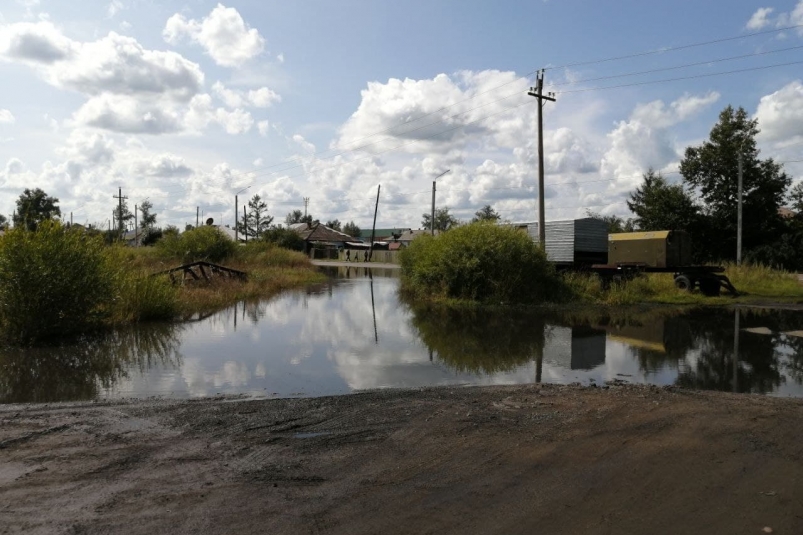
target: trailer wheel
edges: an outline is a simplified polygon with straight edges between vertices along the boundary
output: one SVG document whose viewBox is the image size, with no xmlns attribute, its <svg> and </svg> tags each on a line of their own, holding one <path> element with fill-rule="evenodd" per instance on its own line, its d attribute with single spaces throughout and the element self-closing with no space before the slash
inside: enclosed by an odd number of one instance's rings
<svg viewBox="0 0 803 535">
<path fill-rule="evenodd" d="M 675 286 L 680 290 L 687 291 L 691 291 L 693 287 L 691 280 L 687 276 L 683 275 L 677 275 L 674 279 Z"/>
<path fill-rule="evenodd" d="M 719 280 L 715 278 L 711 277 L 700 278 L 699 284 L 700 286 L 700 290 L 705 296 L 714 297 L 720 295 L 721 285 Z"/>
</svg>

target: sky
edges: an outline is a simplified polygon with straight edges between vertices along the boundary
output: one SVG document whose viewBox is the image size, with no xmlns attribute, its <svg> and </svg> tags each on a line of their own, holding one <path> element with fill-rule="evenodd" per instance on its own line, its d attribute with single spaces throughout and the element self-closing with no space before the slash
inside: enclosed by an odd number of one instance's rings
<svg viewBox="0 0 803 535">
<path fill-rule="evenodd" d="M 508 0 L 308 1 L 102 0 L 2 0 L 0 10 L 0 214 L 10 216 L 23 189 L 37 187 L 58 198 L 64 219 L 107 227 L 120 187 L 131 209 L 148 199 L 160 225 L 195 223 L 196 210 L 220 224 L 233 224 L 236 193 L 241 204 L 258 193 L 278 223 L 305 203 L 315 219 L 353 221 L 363 228 L 371 227 L 378 185 L 380 189 L 377 228 L 419 228 L 430 209 L 433 180 L 437 177 L 436 203 L 464 221 L 488 203 L 507 221 L 537 221 L 537 104 L 527 93 L 538 69 L 545 69 L 545 91 L 556 92 L 556 102 L 544 104 L 546 220 L 582 217 L 588 211 L 630 217 L 625 201 L 650 166 L 677 182 L 677 167 L 686 147 L 703 143 L 724 106 L 742 106 L 759 122 L 761 156 L 775 158 L 798 183 L 803 177 L 803 0 L 705 2 L 681 0 L 663 2 L 550 0 L 524 2 Z"/>
</svg>

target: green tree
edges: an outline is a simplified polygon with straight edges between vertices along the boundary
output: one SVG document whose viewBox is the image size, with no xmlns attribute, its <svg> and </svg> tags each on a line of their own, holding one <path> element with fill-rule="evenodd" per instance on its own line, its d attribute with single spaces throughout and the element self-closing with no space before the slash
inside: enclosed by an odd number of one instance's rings
<svg viewBox="0 0 803 535">
<path fill-rule="evenodd" d="M 287 228 L 275 227 L 263 233 L 262 239 L 270 243 L 273 243 L 280 247 L 298 251 L 304 251 L 306 243 L 302 237 L 296 232 Z"/>
<path fill-rule="evenodd" d="M 710 243 L 710 251 L 715 258 L 726 259 L 735 257 L 736 248 L 738 160 L 741 153 L 743 162 L 743 243 L 746 250 L 774 241 L 783 232 L 783 222 L 778 212 L 784 201 L 791 179 L 773 159 L 760 160 L 755 138 L 759 131 L 757 119 L 750 120 L 745 109 L 728 106 L 719 114 L 719 119 L 710 132 L 709 140 L 697 147 L 688 147 L 679 168 L 686 184 L 698 192 L 710 225 L 710 236 L 717 236 Z"/>
<path fill-rule="evenodd" d="M 122 210 L 122 223 L 124 229 L 128 229 L 129 225 L 134 219 L 134 214 L 130 210 L 127 203 L 127 199 L 123 199 L 121 203 L 119 202 L 115 205 L 114 214 L 114 218 L 113 227 L 115 226 L 119 227 L 121 218 L 120 219 L 120 214 Z"/>
<path fill-rule="evenodd" d="M 661 174 L 649 169 L 643 176 L 643 183 L 632 193 L 627 201 L 628 208 L 636 215 L 632 225 L 643 231 L 658 230 L 680 230 L 693 231 L 698 220 L 699 210 L 694 201 L 681 184 L 669 184 Z"/>
<path fill-rule="evenodd" d="M 604 216 L 590 210 L 586 210 L 587 216 L 593 218 L 602 220 L 607 224 L 608 232 L 613 233 L 632 232 L 635 230 L 634 221 L 632 218 L 624 219 L 615 215 Z"/>
<path fill-rule="evenodd" d="M 446 231 L 459 225 L 460 221 L 450 214 L 448 207 L 435 209 L 435 222 L 434 229 L 440 231 Z M 423 213 L 422 226 L 425 229 L 430 229 L 432 219 L 430 213 Z"/>
<path fill-rule="evenodd" d="M 792 209 L 799 214 L 803 213 L 803 182 L 799 182 L 790 190 L 789 195 L 789 200 L 791 204 Z"/>
<path fill-rule="evenodd" d="M 7 229 L 8 225 L 8 220 L 6 216 L 1 214 L 0 215 L 0 228 L 5 229 Z"/>
<path fill-rule="evenodd" d="M 147 200 L 144 200 L 139 207 L 141 214 L 141 219 L 139 223 L 140 227 L 144 230 L 148 230 L 155 226 L 157 218 L 156 214 L 152 212 L 153 206 L 151 202 Z"/>
<path fill-rule="evenodd" d="M 258 238 L 266 231 L 270 229 L 274 218 L 267 213 L 267 205 L 257 193 L 249 200 L 247 214 L 242 221 L 237 223 L 238 232 L 245 235 L 250 238 Z"/>
<path fill-rule="evenodd" d="M 301 210 L 293 210 L 292 212 L 288 213 L 285 219 L 285 222 L 288 226 L 293 224 L 302 223 L 306 223 L 311 226 L 313 222 L 313 217 L 309 214 L 305 216 Z"/>
<path fill-rule="evenodd" d="M 325 226 L 330 228 L 334 230 L 340 231 L 342 230 L 341 226 L 341 222 L 337 219 L 333 219 L 335 220 L 330 220 L 326 222 Z"/>
<path fill-rule="evenodd" d="M 360 227 L 356 225 L 353 221 L 351 221 L 343 226 L 342 232 L 349 235 L 353 237 L 358 237 L 361 235 L 361 231 Z"/>
<path fill-rule="evenodd" d="M 494 222 L 500 220 L 501 216 L 494 210 L 490 204 L 484 206 L 479 210 L 475 214 L 474 218 L 472 219 L 472 223 L 476 222 L 485 221 L 489 221 Z"/>
<path fill-rule="evenodd" d="M 42 189 L 38 188 L 33 190 L 26 188 L 16 202 L 16 212 L 13 219 L 15 227 L 21 226 L 31 231 L 35 231 L 42 222 L 60 217 L 61 213 L 60 209 L 57 205 L 59 201 L 58 198 L 48 196 Z"/>
</svg>

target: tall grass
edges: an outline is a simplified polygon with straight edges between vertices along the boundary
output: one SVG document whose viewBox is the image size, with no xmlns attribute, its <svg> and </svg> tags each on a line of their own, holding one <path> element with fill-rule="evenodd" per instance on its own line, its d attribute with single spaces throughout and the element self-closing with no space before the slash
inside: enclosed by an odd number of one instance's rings
<svg viewBox="0 0 803 535">
<path fill-rule="evenodd" d="M 265 241 L 252 241 L 238 248 L 232 259 L 236 262 L 251 265 L 282 268 L 311 268 L 311 264 L 307 255 L 297 251 L 281 247 L 274 243 Z"/>
<path fill-rule="evenodd" d="M 116 323 L 125 323 L 152 320 L 168 320 L 174 317 L 178 309 L 178 289 L 165 277 L 153 277 L 142 260 L 148 255 L 155 259 L 149 252 L 135 254 L 133 249 L 118 246 L 106 250 L 110 265 L 114 267 L 114 298 L 109 308 L 109 320 Z"/>
<path fill-rule="evenodd" d="M 706 297 L 698 291 L 690 292 L 676 289 L 672 273 L 657 273 L 645 274 L 630 280 L 611 284 L 610 288 L 604 289 L 600 280 L 594 273 L 567 273 L 562 276 L 574 301 L 589 302 L 605 305 L 626 305 L 643 303 L 690 304 L 723 304 L 764 300 L 768 298 L 776 300 L 803 300 L 803 285 L 794 274 L 760 265 L 746 264 L 739 266 L 732 264 L 725 264 L 725 274 L 740 293 L 739 297 L 735 299 L 729 295 L 723 295 L 719 297 Z"/>
<path fill-rule="evenodd" d="M 102 239 L 89 236 L 81 231 L 66 229 L 56 222 L 46 221 L 34 232 L 19 228 L 9 230 L 0 240 L 0 328 L 5 339 L 26 344 L 44 338 L 74 333 L 90 329 L 101 321 L 114 290 L 114 270 L 107 257 Z"/>
<path fill-rule="evenodd" d="M 725 265 L 725 273 L 738 290 L 747 294 L 763 297 L 803 298 L 803 287 L 796 274 L 758 264 L 744 264 L 740 266 L 730 263 Z"/>
</svg>

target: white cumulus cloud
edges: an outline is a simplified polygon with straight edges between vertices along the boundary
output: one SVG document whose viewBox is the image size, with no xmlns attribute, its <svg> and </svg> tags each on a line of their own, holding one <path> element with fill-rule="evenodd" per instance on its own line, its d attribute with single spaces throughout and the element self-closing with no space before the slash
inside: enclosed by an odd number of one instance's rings
<svg viewBox="0 0 803 535">
<path fill-rule="evenodd" d="M 238 11 L 234 8 L 228 8 L 219 3 L 203 20 L 188 19 L 181 14 L 175 14 L 169 18 L 163 31 L 163 37 L 168 43 L 176 44 L 186 37 L 202 46 L 217 64 L 228 67 L 237 67 L 264 51 L 265 40 L 255 28 L 249 28 Z"/>
<path fill-rule="evenodd" d="M 213 92 L 230 108 L 237 108 L 247 106 L 262 108 L 270 107 L 274 103 L 281 101 L 281 97 L 276 93 L 267 87 L 263 87 L 245 92 L 231 89 L 226 87 L 218 80 L 212 87 Z"/>
<path fill-rule="evenodd" d="M 0 124 L 6 123 L 10 124 L 15 122 L 15 118 L 11 111 L 4 109 L 0 109 Z"/>
<path fill-rule="evenodd" d="M 760 30 L 771 25 L 769 17 L 774 10 L 774 8 L 768 7 L 764 7 L 756 10 L 746 24 L 746 28 L 749 30 Z"/>
<path fill-rule="evenodd" d="M 191 62 L 174 52 L 149 50 L 143 47 L 136 39 L 111 32 L 106 36 L 91 42 L 80 42 L 67 38 L 49 21 L 34 23 L 22 23 L 0 26 L 0 58 L 9 61 L 19 61 L 33 66 L 47 82 L 57 87 L 70 89 L 86 94 L 116 93 L 125 95 L 142 94 L 156 94 L 187 101 L 203 87 L 204 76 L 198 64 Z"/>
<path fill-rule="evenodd" d="M 72 115 L 76 124 L 94 127 L 121 133 L 158 134 L 177 132 L 182 130 L 182 124 L 179 116 L 176 112 L 157 103 L 147 103 L 135 98 L 120 95 L 102 94 L 89 100 Z"/>
<path fill-rule="evenodd" d="M 678 151 L 675 143 L 670 136 L 668 128 L 689 119 L 716 102 L 721 97 L 716 91 L 701 95 L 685 94 L 667 106 L 663 101 L 659 100 L 637 105 L 628 120 L 618 122 L 615 128 L 608 135 L 610 147 L 601 159 L 601 172 L 605 175 L 616 179 L 615 187 L 629 188 L 640 182 L 640 175 L 649 168 L 660 170 L 678 159 Z"/>
<path fill-rule="evenodd" d="M 803 84 L 799 79 L 788 84 L 779 90 L 761 98 L 755 116 L 761 129 L 760 137 L 769 141 L 781 142 L 803 136 Z"/>
</svg>

